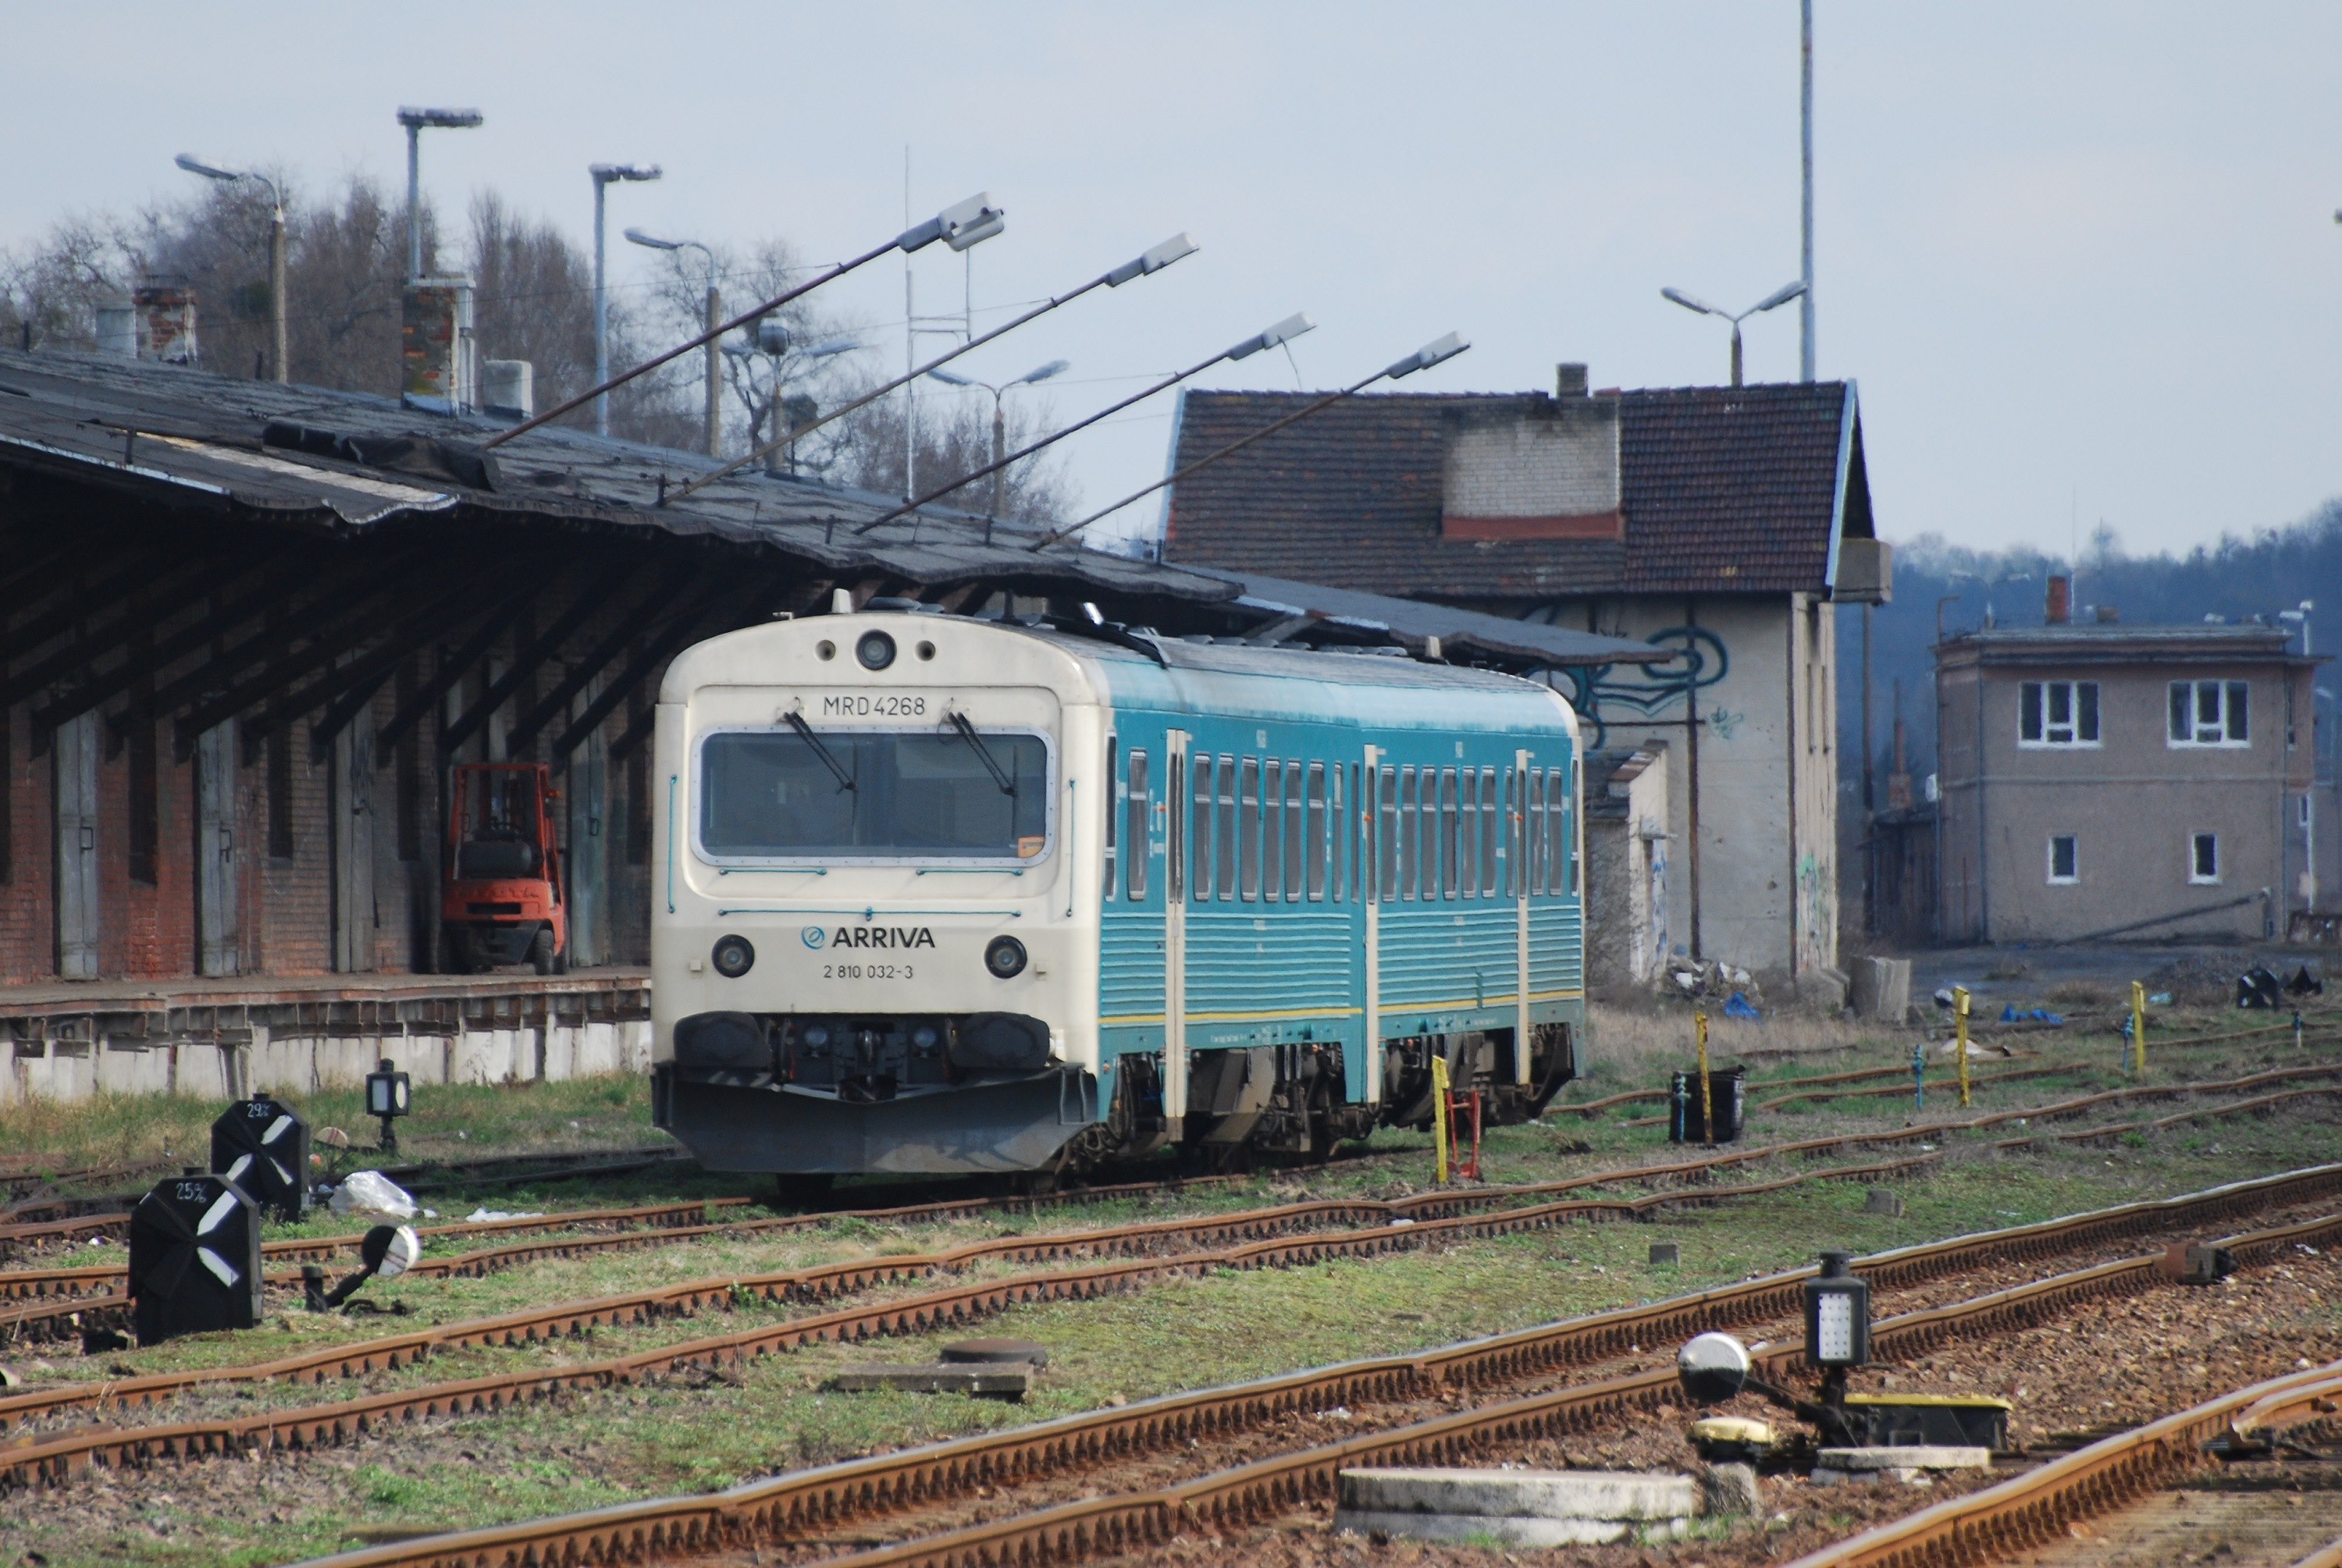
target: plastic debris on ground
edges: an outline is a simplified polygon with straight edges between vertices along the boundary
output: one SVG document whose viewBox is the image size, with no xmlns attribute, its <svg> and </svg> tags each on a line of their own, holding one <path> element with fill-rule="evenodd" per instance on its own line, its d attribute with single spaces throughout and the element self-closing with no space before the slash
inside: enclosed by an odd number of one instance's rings
<svg viewBox="0 0 2342 1568">
<path fill-rule="evenodd" d="M 527 1220 L 544 1217 L 544 1212 L 538 1211 L 524 1212 L 510 1212 L 492 1210 L 483 1207 L 465 1216 L 465 1223 L 489 1223 L 511 1220 Z"/>
<path fill-rule="evenodd" d="M 2005 1005 L 2000 1019 L 2001 1023 L 2037 1022 L 2062 1027 L 2065 1022 L 2061 1015 L 2043 1008 L 2019 1009 L 2011 1004 Z"/>
<path fill-rule="evenodd" d="M 1747 1021 L 1756 1021 L 1761 1018 L 1761 1012 L 1749 1002 L 1745 993 L 1736 990 L 1727 999 L 1722 1010 L 1726 1017 Z"/>
<path fill-rule="evenodd" d="M 414 1218 L 419 1210 L 413 1197 L 376 1171 L 363 1170 L 350 1174 L 332 1193 L 327 1201 L 328 1206 L 336 1214 L 375 1213 L 400 1220 Z"/>
</svg>

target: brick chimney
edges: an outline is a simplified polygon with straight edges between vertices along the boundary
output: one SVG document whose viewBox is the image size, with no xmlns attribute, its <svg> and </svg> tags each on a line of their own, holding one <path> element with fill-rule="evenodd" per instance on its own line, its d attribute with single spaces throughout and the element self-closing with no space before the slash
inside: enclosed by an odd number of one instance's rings
<svg viewBox="0 0 2342 1568">
<path fill-rule="evenodd" d="M 1556 397 L 1530 394 L 1516 398 L 1470 400 L 1447 415 L 1441 533 L 1445 538 L 1483 542 L 1621 538 L 1618 397 L 1614 394 L 1588 394 L 1586 365 L 1566 363 L 1557 367 Z"/>
<path fill-rule="evenodd" d="M 2070 619 L 2070 579 L 2065 574 L 2052 574 L 2047 577 L 2045 624 L 2052 626 L 2067 624 Z"/>
</svg>

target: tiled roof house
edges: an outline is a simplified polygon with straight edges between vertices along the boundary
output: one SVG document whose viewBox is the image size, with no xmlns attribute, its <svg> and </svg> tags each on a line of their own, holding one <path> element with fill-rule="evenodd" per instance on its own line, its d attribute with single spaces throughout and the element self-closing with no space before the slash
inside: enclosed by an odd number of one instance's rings
<svg viewBox="0 0 2342 1568">
<path fill-rule="evenodd" d="M 1583 366 L 1563 365 L 1556 394 L 1356 395 L 1196 471 L 1173 487 L 1162 518 L 1164 559 L 1425 599 L 1685 647 L 1693 656 L 1673 666 L 1556 676 L 1590 724 L 1587 744 L 1630 748 L 1663 741 L 1671 751 L 1667 924 L 1687 954 L 1791 976 L 1836 966 L 1837 947 L 1834 632 L 1830 601 L 1881 602 L 1889 584 L 1889 554 L 1875 534 L 1857 392 L 1853 382 L 1587 392 Z M 1170 465 L 1182 469 L 1273 424 L 1318 394 L 1191 391 L 1183 400 Z"/>
</svg>

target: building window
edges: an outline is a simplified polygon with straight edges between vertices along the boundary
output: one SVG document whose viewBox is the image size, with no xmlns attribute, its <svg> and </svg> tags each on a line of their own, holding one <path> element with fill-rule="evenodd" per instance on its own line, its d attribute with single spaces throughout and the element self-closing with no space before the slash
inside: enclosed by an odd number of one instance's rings
<svg viewBox="0 0 2342 1568">
<path fill-rule="evenodd" d="M 2172 682 L 2168 690 L 2168 744 L 2172 746 L 2245 746 L 2248 744 L 2249 684 L 2240 681 Z"/>
<path fill-rule="evenodd" d="M 2072 834 L 2059 834 L 2049 837 L 2048 844 L 2047 881 L 2051 884 L 2071 884 L 2078 883 L 2077 838 Z"/>
<path fill-rule="evenodd" d="M 2192 836 L 2190 846 L 2190 883 L 2202 884 L 2217 884 L 2220 880 L 2217 834 L 2211 833 L 2199 833 Z"/>
<path fill-rule="evenodd" d="M 2306 831 L 2313 825 L 2313 796 L 2308 794 L 2304 794 L 2297 797 L 2297 825 Z"/>
<path fill-rule="evenodd" d="M 2020 744 L 2027 746 L 2099 745 L 2099 687 L 2097 682 L 2024 682 L 2020 687 Z"/>
<path fill-rule="evenodd" d="M 134 704 L 127 740 L 128 874 L 134 882 L 153 886 L 159 879 L 160 814 L 158 762 L 155 744 L 155 721 L 152 713 Z"/>
<path fill-rule="evenodd" d="M 270 731 L 265 740 L 265 771 L 268 854 L 275 859 L 291 859 L 295 854 L 293 782 L 291 750 L 287 725 L 279 725 Z"/>
</svg>

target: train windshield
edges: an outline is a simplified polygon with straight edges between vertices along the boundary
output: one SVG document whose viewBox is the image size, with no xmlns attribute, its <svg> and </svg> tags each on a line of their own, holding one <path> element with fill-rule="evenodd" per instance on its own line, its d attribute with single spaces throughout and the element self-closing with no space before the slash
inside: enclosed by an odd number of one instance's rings
<svg viewBox="0 0 2342 1568">
<path fill-rule="evenodd" d="M 719 733 L 702 744 L 699 837 L 703 854 L 714 860 L 785 858 L 1029 860 L 1046 848 L 1048 815 L 1047 747 L 1039 735 L 962 729 L 936 734 L 799 729 L 793 732 Z"/>
</svg>

